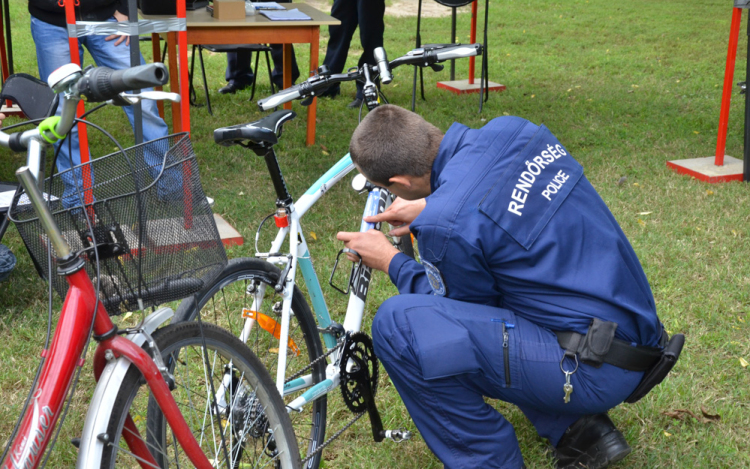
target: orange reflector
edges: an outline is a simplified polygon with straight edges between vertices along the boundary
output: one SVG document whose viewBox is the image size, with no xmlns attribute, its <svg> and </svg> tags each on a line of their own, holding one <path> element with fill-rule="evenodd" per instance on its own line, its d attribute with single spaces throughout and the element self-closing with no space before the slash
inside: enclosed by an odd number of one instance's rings
<svg viewBox="0 0 750 469">
<path fill-rule="evenodd" d="M 274 336 L 275 338 L 280 340 L 280 332 L 281 326 L 276 320 L 262 313 L 245 308 L 243 308 L 242 316 L 245 318 L 254 319 L 261 328 Z M 300 351 L 298 347 L 290 337 L 288 340 L 288 347 L 296 357 L 300 355 Z"/>
</svg>

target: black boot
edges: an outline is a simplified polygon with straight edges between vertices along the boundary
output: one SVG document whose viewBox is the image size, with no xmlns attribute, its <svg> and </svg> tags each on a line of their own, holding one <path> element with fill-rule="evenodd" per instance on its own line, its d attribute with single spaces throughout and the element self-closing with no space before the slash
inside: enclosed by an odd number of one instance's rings
<svg viewBox="0 0 750 469">
<path fill-rule="evenodd" d="M 558 460 L 557 465 L 558 469 L 602 469 L 626 457 L 632 451 L 623 435 L 609 418 L 606 413 L 583 416 L 568 428 L 555 449 L 555 455 Z"/>
</svg>

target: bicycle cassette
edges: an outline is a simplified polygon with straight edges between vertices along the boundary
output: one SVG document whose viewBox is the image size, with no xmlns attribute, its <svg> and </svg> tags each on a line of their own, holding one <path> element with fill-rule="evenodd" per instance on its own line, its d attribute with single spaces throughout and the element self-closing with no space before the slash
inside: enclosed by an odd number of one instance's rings
<svg viewBox="0 0 750 469">
<path fill-rule="evenodd" d="M 347 336 L 342 352 L 340 363 L 340 380 L 342 393 L 345 404 L 353 413 L 366 412 L 368 404 L 365 396 L 375 396 L 378 382 L 378 362 L 374 352 L 372 341 L 366 333 L 357 332 Z M 369 393 L 364 391 L 365 385 L 371 389 Z"/>
</svg>

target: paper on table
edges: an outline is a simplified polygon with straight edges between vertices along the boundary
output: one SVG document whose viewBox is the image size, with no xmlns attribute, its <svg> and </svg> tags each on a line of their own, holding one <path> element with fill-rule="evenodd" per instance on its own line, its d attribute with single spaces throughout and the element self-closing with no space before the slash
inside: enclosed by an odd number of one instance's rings
<svg viewBox="0 0 750 469">
<path fill-rule="evenodd" d="M 276 2 L 252 2 L 253 7 L 257 10 L 285 10 L 285 8 L 281 5 Z"/>
<path fill-rule="evenodd" d="M 302 20 L 311 20 L 311 18 L 297 9 L 279 11 L 275 10 L 262 10 L 261 14 L 265 16 L 270 20 L 275 21 Z"/>
</svg>

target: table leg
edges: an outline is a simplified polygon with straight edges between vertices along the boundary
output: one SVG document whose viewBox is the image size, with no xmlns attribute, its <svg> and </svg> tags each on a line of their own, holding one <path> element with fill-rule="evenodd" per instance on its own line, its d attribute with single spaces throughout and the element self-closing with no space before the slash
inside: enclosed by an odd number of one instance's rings
<svg viewBox="0 0 750 469">
<path fill-rule="evenodd" d="M 316 96 L 308 107 L 307 114 L 307 128 L 306 145 L 310 146 L 315 143 L 316 123 L 316 116 L 317 98 Z M 316 27 L 311 36 L 310 63 L 310 76 L 313 76 L 317 72 L 319 56 L 319 27 Z"/>
<path fill-rule="evenodd" d="M 288 88 L 292 86 L 292 59 L 292 43 L 287 43 L 283 45 L 283 85 L 284 89 Z M 284 109 L 291 110 L 292 106 L 291 101 L 283 105 Z"/>
<path fill-rule="evenodd" d="M 177 36 L 175 32 L 167 32 L 168 56 L 168 66 L 170 77 L 170 91 L 172 92 L 179 93 L 180 89 L 179 80 L 179 74 L 177 52 Z M 184 103 L 176 103 L 172 102 L 172 110 L 173 132 L 177 133 L 182 131 L 181 118 L 181 107 Z"/>
</svg>

